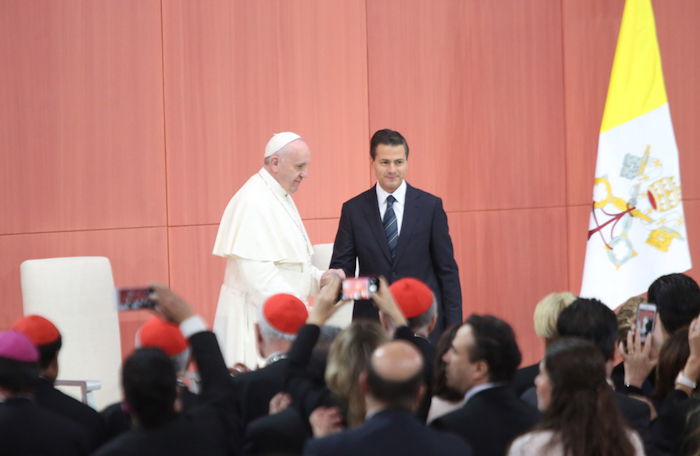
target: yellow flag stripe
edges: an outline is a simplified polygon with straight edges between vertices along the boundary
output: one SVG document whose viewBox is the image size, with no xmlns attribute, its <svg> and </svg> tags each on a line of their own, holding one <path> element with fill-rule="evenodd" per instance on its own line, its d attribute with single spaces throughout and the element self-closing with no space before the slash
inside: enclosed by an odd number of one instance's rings
<svg viewBox="0 0 700 456">
<path fill-rule="evenodd" d="M 662 69 L 651 0 L 627 0 L 624 11 L 601 128 L 602 133 L 651 111 L 668 102 L 664 84 Z"/>
</svg>

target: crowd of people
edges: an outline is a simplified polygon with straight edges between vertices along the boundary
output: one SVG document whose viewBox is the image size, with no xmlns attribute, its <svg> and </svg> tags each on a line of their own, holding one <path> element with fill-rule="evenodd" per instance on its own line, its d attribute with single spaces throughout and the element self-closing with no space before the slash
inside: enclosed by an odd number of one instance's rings
<svg viewBox="0 0 700 456">
<path fill-rule="evenodd" d="M 532 455 L 610 456 L 671 455 L 700 455 L 700 399 L 695 395 L 700 374 L 700 289 L 693 279 L 682 273 L 657 278 L 646 294 L 658 308 L 656 331 L 641 342 L 634 308 L 645 300 L 636 296 L 620 308 L 617 315 L 600 301 L 561 293 L 549 295 L 538 304 L 534 315 L 535 327 L 546 352 L 540 363 L 520 368 L 522 357 L 512 328 L 505 321 L 490 315 L 474 315 L 444 331 L 437 346 L 428 342 L 437 316 L 435 295 L 424 282 L 406 277 L 390 285 L 383 277 L 372 296 L 381 322 L 358 319 L 342 330 L 325 324 L 345 302 L 339 300 L 341 279 L 333 274 L 324 284 L 310 310 L 294 295 L 280 294 L 268 298 L 259 309 L 255 326 L 259 355 L 266 361 L 256 369 L 226 365 L 215 336 L 188 304 L 165 286 L 154 285 L 152 296 L 157 314 L 138 331 L 135 351 L 126 359 L 122 368 L 123 400 L 98 412 L 58 391 L 53 384 L 59 372 L 58 355 L 64 337 L 50 321 L 36 314 L 22 317 L 0 335 L 0 453 L 6 455 L 372 455 L 376 454 L 509 456 Z M 201 384 L 196 395 L 183 379 L 188 366 L 196 368 Z"/>
<path fill-rule="evenodd" d="M 462 291 L 442 199 L 411 186 L 404 180 L 408 165 L 409 145 L 400 133 L 388 129 L 376 131 L 370 142 L 370 161 L 377 185 L 344 203 L 329 269 L 322 273 L 312 262 L 313 249 L 292 197 L 308 174 L 311 152 L 302 137 L 290 132 L 275 134 L 265 147 L 264 166 L 231 198 L 222 218 L 213 253 L 228 259 L 212 333 L 186 302 L 163 285 L 153 285 L 151 296 L 157 314 L 138 331 L 136 349 L 121 366 L 123 400 L 98 412 L 54 388 L 63 336 L 52 322 L 38 315 L 24 316 L 0 336 L 0 455 L 93 455 L 102 456 L 282 455 L 551 456 L 700 456 L 700 397 L 696 397 L 700 367 L 700 287 L 685 274 L 664 275 L 652 283 L 645 299 L 659 310 L 655 319 L 643 297 L 633 297 L 615 313 L 603 302 L 558 292 L 545 297 L 534 310 L 534 325 L 546 353 L 539 363 L 521 368 L 522 356 L 510 324 L 491 315 L 462 316 Z M 367 291 L 372 299 L 354 301 L 352 324 L 342 330 L 327 323 L 346 302 L 341 299 L 342 278 L 354 276 L 356 268 L 362 276 L 380 276 Z M 185 376 L 188 369 L 197 371 L 199 388 L 193 392 Z M 647 312 L 639 325 L 638 308 Z"/>
</svg>

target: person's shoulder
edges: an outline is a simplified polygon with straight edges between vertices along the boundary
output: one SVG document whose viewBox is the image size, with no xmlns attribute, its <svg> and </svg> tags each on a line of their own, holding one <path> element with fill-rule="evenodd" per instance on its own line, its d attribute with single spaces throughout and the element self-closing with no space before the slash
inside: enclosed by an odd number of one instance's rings
<svg viewBox="0 0 700 456">
<path fill-rule="evenodd" d="M 553 432 L 549 430 L 537 430 L 529 432 L 518 437 L 513 441 L 508 452 L 508 456 L 516 456 L 522 454 L 541 454 L 543 447 L 551 442 L 553 437 Z"/>
<path fill-rule="evenodd" d="M 426 191 L 414 187 L 407 183 L 406 196 L 407 200 L 412 199 L 419 201 L 423 204 L 430 204 L 432 205 L 443 202 L 441 198 Z"/>
</svg>

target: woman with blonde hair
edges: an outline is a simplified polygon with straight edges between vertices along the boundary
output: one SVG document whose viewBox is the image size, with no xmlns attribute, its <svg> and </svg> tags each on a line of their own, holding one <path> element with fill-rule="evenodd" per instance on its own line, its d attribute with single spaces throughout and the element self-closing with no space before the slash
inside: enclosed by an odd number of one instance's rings
<svg viewBox="0 0 700 456">
<path fill-rule="evenodd" d="M 558 293 L 551 293 L 541 300 L 537 305 L 534 312 L 534 325 L 537 336 L 541 338 L 543 345 L 545 349 L 556 338 L 557 334 L 556 326 L 557 320 L 562 311 L 577 299 L 576 296 L 569 292 L 562 292 Z M 534 380 L 539 371 L 539 363 L 518 369 L 512 383 L 513 388 L 518 396 L 522 396 L 528 390 L 528 395 L 524 399 L 528 402 L 534 405 L 534 390 L 530 390 L 534 387 Z M 532 400 L 527 400 L 530 395 Z"/>
</svg>

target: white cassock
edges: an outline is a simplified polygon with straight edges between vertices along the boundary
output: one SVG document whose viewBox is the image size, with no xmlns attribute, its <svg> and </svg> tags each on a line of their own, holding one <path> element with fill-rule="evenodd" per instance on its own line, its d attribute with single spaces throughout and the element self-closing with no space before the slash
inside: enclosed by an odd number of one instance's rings
<svg viewBox="0 0 700 456">
<path fill-rule="evenodd" d="M 222 218 L 212 254 L 227 258 L 225 277 L 221 290 L 213 329 L 216 334 L 228 367 L 239 361 L 253 368 L 259 360 L 254 328 L 258 307 L 270 296 L 280 293 L 286 293 L 298 296 L 308 307 L 308 298 L 317 292 L 321 272 L 310 263 L 313 249 L 293 200 L 272 176 L 263 168 L 251 177 L 229 202 Z"/>
</svg>

